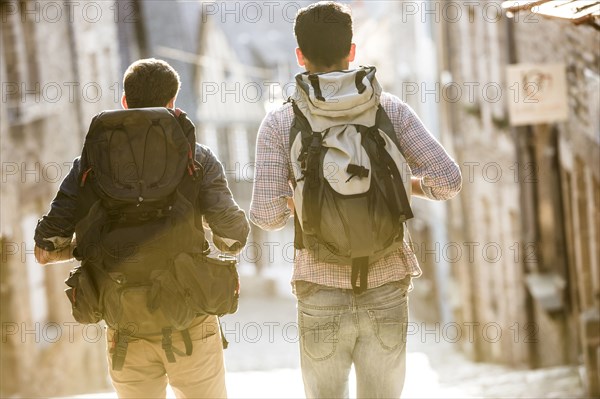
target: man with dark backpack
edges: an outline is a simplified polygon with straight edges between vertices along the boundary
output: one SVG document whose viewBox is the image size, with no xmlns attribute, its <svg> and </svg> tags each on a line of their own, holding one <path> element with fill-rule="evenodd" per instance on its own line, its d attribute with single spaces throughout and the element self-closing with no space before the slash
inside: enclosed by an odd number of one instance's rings
<svg viewBox="0 0 600 399">
<path fill-rule="evenodd" d="M 296 53 L 299 64 L 307 71 L 296 76 L 296 91 L 287 103 L 267 115 L 261 125 L 257 138 L 255 183 L 250 213 L 251 221 L 266 230 L 281 229 L 293 213 L 295 224 L 295 256 L 292 283 L 297 300 L 302 374 L 307 397 L 348 397 L 348 375 L 353 364 L 356 372 L 358 397 L 399 397 L 404 384 L 408 311 L 407 294 L 412 277 L 418 277 L 421 272 L 410 246 L 405 222 L 413 216 L 409 198 L 414 195 L 434 200 L 447 200 L 457 194 L 461 187 L 460 169 L 422 124 L 411 108 L 396 97 L 382 91 L 376 79 L 374 66 L 348 69 L 355 56 L 355 46 L 352 42 L 352 19 L 349 7 L 336 2 L 318 2 L 298 11 L 294 28 L 298 46 Z"/>
<path fill-rule="evenodd" d="M 226 397 L 222 339 L 217 316 L 237 311 L 239 281 L 233 257 L 211 257 L 203 226 L 211 227 L 213 244 L 225 255 L 237 254 L 246 243 L 249 227 L 244 213 L 233 199 L 220 163 L 208 148 L 196 143 L 195 128 L 184 112 L 173 108 L 180 85 L 179 74 L 163 60 L 145 59 L 133 63 L 124 74 L 123 110 L 102 112 L 94 117 L 86 137 L 82 153 L 61 185 L 48 214 L 41 218 L 35 232 L 35 257 L 42 264 L 77 258 L 82 264 L 73 270 L 66 282 L 74 318 L 81 323 L 96 323 L 103 319 L 107 324 L 109 374 L 119 397 L 165 397 L 167 380 L 179 398 Z"/>
</svg>

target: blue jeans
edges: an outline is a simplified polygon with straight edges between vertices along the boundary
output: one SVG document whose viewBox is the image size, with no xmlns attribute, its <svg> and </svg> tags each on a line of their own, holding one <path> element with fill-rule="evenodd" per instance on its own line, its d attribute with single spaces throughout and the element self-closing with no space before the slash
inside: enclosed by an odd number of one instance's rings
<svg viewBox="0 0 600 399">
<path fill-rule="evenodd" d="M 345 398 L 349 397 L 348 376 L 353 363 L 355 368 L 357 384 L 357 397 L 362 398 L 399 398 L 404 384 L 406 365 L 406 338 L 408 319 L 408 304 L 407 291 L 410 284 L 410 276 L 401 281 L 389 283 L 357 295 L 351 290 L 333 288 L 303 281 L 296 281 L 296 294 L 298 301 L 298 319 L 300 334 L 301 365 L 306 398 Z"/>
</svg>

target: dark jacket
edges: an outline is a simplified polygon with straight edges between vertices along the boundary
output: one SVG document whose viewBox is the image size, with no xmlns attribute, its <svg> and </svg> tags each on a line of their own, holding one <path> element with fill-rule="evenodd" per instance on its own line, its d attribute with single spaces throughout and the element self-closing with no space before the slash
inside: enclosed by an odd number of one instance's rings
<svg viewBox="0 0 600 399">
<path fill-rule="evenodd" d="M 196 143 L 196 159 L 201 165 L 203 170 L 202 179 L 197 182 L 201 185 L 197 202 L 196 222 L 201 224 L 200 216 L 203 216 L 213 233 L 213 240 L 218 249 L 230 252 L 238 252 L 245 246 L 249 230 L 249 225 L 244 212 L 235 201 L 228 186 L 222 165 L 208 147 Z M 73 165 L 69 173 L 63 181 L 57 194 L 51 204 L 50 211 L 38 221 L 34 238 L 37 246 L 48 251 L 60 249 L 68 245 L 75 231 L 75 227 L 78 222 L 86 213 L 88 209 L 81 209 L 79 176 L 81 176 L 80 161 L 79 157 L 74 160 Z M 194 129 L 193 123 L 186 117 L 182 124 L 185 130 Z M 227 239 L 228 246 L 220 238 Z"/>
</svg>

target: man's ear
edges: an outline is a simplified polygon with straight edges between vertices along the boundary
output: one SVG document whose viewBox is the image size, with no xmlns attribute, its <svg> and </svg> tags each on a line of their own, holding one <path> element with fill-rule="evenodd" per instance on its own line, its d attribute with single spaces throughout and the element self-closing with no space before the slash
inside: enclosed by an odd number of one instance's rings
<svg viewBox="0 0 600 399">
<path fill-rule="evenodd" d="M 295 51 L 296 53 L 297 62 L 299 66 L 304 67 L 306 63 L 304 57 L 304 56 L 300 48 L 298 46 Z"/>
<path fill-rule="evenodd" d="M 355 58 L 356 52 L 356 46 L 353 42 L 351 45 L 350 51 L 348 57 L 348 62 L 353 62 Z"/>
<path fill-rule="evenodd" d="M 174 97 L 167 103 L 166 108 L 169 108 L 174 109 L 175 107 L 176 96 Z"/>
<path fill-rule="evenodd" d="M 128 109 L 128 105 L 126 99 L 125 93 L 123 93 L 121 100 L 121 104 L 123 109 Z"/>
</svg>

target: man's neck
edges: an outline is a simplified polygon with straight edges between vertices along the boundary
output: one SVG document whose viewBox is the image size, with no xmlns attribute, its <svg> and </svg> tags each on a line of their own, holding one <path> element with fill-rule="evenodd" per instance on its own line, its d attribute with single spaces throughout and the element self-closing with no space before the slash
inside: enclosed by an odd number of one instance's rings
<svg viewBox="0 0 600 399">
<path fill-rule="evenodd" d="M 312 65 L 306 65 L 306 71 L 312 74 L 313 73 L 327 73 L 336 71 L 347 70 L 349 69 L 349 63 L 344 63 L 336 65 L 329 67 L 324 67 Z"/>
</svg>

